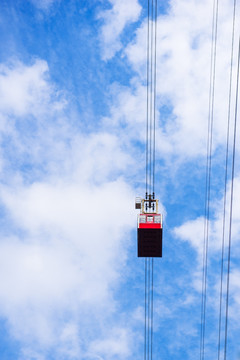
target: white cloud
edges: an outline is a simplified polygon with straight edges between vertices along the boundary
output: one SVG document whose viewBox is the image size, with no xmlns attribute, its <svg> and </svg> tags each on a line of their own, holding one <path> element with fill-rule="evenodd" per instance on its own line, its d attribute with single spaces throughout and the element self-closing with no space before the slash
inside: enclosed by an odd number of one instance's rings
<svg viewBox="0 0 240 360">
<path fill-rule="evenodd" d="M 52 344 L 55 340 L 59 313 L 69 312 L 72 317 L 75 313 L 86 317 L 85 308 L 92 308 L 91 313 L 93 317 L 102 312 L 104 307 L 105 316 L 111 316 L 114 306 L 112 290 L 119 278 L 119 272 L 126 258 L 127 240 L 122 241 L 134 223 L 134 213 L 125 210 L 131 208 L 133 197 L 129 188 L 121 180 L 114 183 L 107 183 L 100 187 L 89 187 L 80 183 L 75 185 L 52 184 L 34 184 L 29 187 L 20 187 L 16 193 L 11 189 L 4 189 L 2 200 L 15 222 L 16 226 L 28 235 L 18 238 L 1 240 L 1 271 L 2 283 L 0 291 L 1 314 L 8 319 L 18 339 L 25 341 L 33 338 L 41 344 L 46 345 Z M 82 326 L 81 319 L 78 326 Z"/>
<path fill-rule="evenodd" d="M 55 3 L 61 1 L 59 0 L 30 0 L 36 7 L 43 10 L 47 10 Z"/>
<path fill-rule="evenodd" d="M 238 321 L 240 314 L 240 282 L 239 280 L 240 276 L 240 272 L 238 269 L 234 268 L 233 268 L 230 275 L 230 297 L 231 297 L 233 301 L 230 300 L 232 305 L 230 308 L 229 314 L 231 318 L 231 320 L 233 320 L 235 324 L 234 325 L 238 327 Z"/>
<path fill-rule="evenodd" d="M 203 239 L 204 233 L 204 217 L 199 217 L 199 218 L 186 222 L 182 225 L 174 229 L 174 232 L 176 236 L 185 241 L 188 241 L 191 245 L 197 252 L 200 260 L 202 256 Z M 215 201 L 211 206 L 210 213 L 211 211 L 211 218 L 209 221 L 209 244 L 211 251 L 215 252 L 221 250 L 222 242 L 223 220 L 223 198 Z M 240 201 L 239 197 L 240 189 L 240 179 L 238 175 L 234 180 L 234 190 L 232 220 L 232 241 L 233 245 L 239 243 L 240 221 Z M 225 243 L 226 247 L 228 243 L 229 231 L 230 203 L 231 191 L 231 182 L 227 186 L 226 203 L 226 208 Z"/>
<path fill-rule="evenodd" d="M 208 285 L 208 306 L 211 306 L 218 317 L 219 306 L 220 276 L 221 271 L 220 266 L 221 262 L 223 227 L 223 198 L 213 203 L 210 210 L 211 217 L 208 224 L 209 228 L 208 239 Z M 240 245 L 240 240 L 239 236 L 240 230 L 240 201 L 239 197 L 240 191 L 240 179 L 238 175 L 234 180 L 234 194 L 233 201 L 232 224 L 231 249 L 230 293 L 229 316 L 234 320 L 240 311 L 239 273 L 237 269 L 237 265 L 239 261 L 238 257 Z M 192 285 L 194 289 L 201 293 L 202 289 L 202 276 L 203 254 L 204 230 L 204 217 L 199 218 L 189 221 L 174 229 L 175 236 L 180 240 L 188 242 L 191 247 L 196 251 L 197 259 L 192 274 Z M 223 261 L 223 294 L 225 299 L 228 256 L 229 232 L 230 205 L 231 187 L 231 181 L 228 185 L 226 197 L 226 215 L 224 242 L 225 244 Z"/>
<path fill-rule="evenodd" d="M 157 65 L 157 97 L 159 113 L 157 115 L 157 146 L 159 153 L 163 156 L 173 155 L 186 160 L 206 153 L 206 142 L 208 115 L 208 105 L 209 83 L 211 40 L 212 3 L 207 0 L 200 3 L 193 1 L 175 1 L 171 3 L 169 14 L 158 16 Z M 215 98 L 214 127 L 214 150 L 219 145 L 225 144 L 226 134 L 226 126 L 228 103 L 228 93 L 231 44 L 231 27 L 232 5 L 226 0 L 219 8 L 219 28 L 217 54 Z M 147 25 L 145 21 L 136 33 L 136 39 L 127 48 L 125 52 L 128 59 L 141 80 L 137 86 L 141 87 L 146 77 L 146 43 Z M 237 51 L 235 51 L 234 57 L 233 94 L 236 84 L 236 59 Z M 238 20 L 240 16 L 236 16 L 236 34 L 238 34 L 240 24 Z M 122 109 L 119 101 L 118 113 L 121 114 Z M 140 92 L 136 91 L 134 96 L 138 97 Z M 168 106 L 167 115 L 163 114 Z M 146 102 L 146 96 L 140 100 Z M 128 116 L 125 120 L 128 124 Z"/>
<path fill-rule="evenodd" d="M 3 64 L 0 67 L 0 93 L 1 99 L 0 110 L 3 114 L 7 114 L 9 116 L 25 116 L 30 114 L 34 116 L 38 116 L 42 114 L 43 111 L 47 111 L 47 106 L 51 104 L 48 111 L 52 112 L 62 108 L 64 104 L 56 100 L 56 94 L 53 87 L 48 80 L 48 66 L 45 61 L 37 59 L 32 65 L 26 66 L 19 62 L 14 62 L 8 66 Z M 55 102 L 51 101 L 53 96 L 55 97 Z"/>
<path fill-rule="evenodd" d="M 102 11 L 99 13 L 98 18 L 103 19 L 104 23 L 101 29 L 100 38 L 102 44 L 103 52 L 102 56 L 104 60 L 108 60 L 112 58 L 118 50 L 119 51 L 122 47 L 122 45 L 120 37 L 125 27 L 129 24 L 138 20 L 141 11 L 141 7 L 138 2 L 138 0 L 109 0 L 112 6 L 112 8 L 108 10 Z"/>
<path fill-rule="evenodd" d="M 18 167 L 27 165 L 31 167 L 31 173 L 25 172 L 26 176 L 32 176 L 45 172 L 54 171 L 56 159 L 61 159 L 66 148 L 66 140 L 73 132 L 70 125 L 66 121 L 64 113 L 67 103 L 63 93 L 58 90 L 54 84 L 50 81 L 47 62 L 37 59 L 29 66 L 17 61 L 0 65 L 0 95 L 2 99 L 0 107 L 0 138 L 3 145 L 0 160 L 0 165 L 2 180 L 14 182 L 18 174 L 18 170 L 13 166 L 14 162 Z M 38 166 L 42 166 L 41 172 Z"/>
<path fill-rule="evenodd" d="M 112 337 L 108 340 L 103 337 L 102 328 L 111 329 L 117 301 L 114 297 L 114 290 L 121 281 L 121 273 L 124 269 L 129 244 L 129 233 L 135 224 L 134 195 L 122 174 L 132 162 L 131 156 L 125 152 L 120 137 L 105 130 L 85 135 L 76 131 L 75 126 L 64 117 L 63 107 L 55 106 L 58 101 L 58 93 L 48 77 L 48 68 L 45 62 L 37 60 L 33 66 L 17 65 L 12 67 L 2 66 L 2 80 L 1 94 L 4 100 L 0 109 L 1 115 L 5 120 L 2 135 L 10 125 L 12 137 L 11 141 L 13 146 L 18 145 L 15 156 L 19 158 L 20 164 L 33 163 L 30 176 L 25 179 L 25 173 L 19 170 L 18 166 L 8 163 L 12 176 L 10 181 L 6 181 L 8 174 L 2 172 L 1 204 L 5 208 L 7 225 L 2 228 L 0 244 L 0 292 L 1 316 L 7 319 L 11 333 L 23 344 L 22 355 L 24 359 L 44 359 L 44 350 L 52 348 L 57 357 L 77 358 L 89 350 L 90 344 L 93 340 L 97 341 L 90 351 L 104 352 L 104 342 L 109 341 L 112 345 L 112 357 L 118 356 L 123 359 L 129 349 L 128 340 L 121 327 L 122 346 L 117 348 Z M 15 92 L 12 98 L 9 88 L 15 85 Z M 4 151 L 3 158 L 7 163 L 9 153 Z M 67 104 L 62 96 L 61 104 Z M 32 127 L 27 122 L 29 115 Z M 39 174 L 35 180 L 35 171 Z"/>
<path fill-rule="evenodd" d="M 129 356 L 130 355 L 130 351 L 129 346 L 132 341 L 131 336 L 126 330 L 125 328 L 113 328 L 115 329 L 111 329 L 111 333 L 108 337 L 101 340 L 97 340 L 92 343 L 90 348 L 91 352 L 99 354 L 104 358 L 108 357 L 119 358 L 125 358 Z"/>
<path fill-rule="evenodd" d="M 202 251 L 202 245 L 204 230 L 204 220 L 203 216 L 198 218 L 193 220 L 190 220 L 185 223 L 179 227 L 174 229 L 174 232 L 176 236 L 182 240 L 190 242 L 191 246 L 195 247 L 194 248 L 200 256 L 201 259 Z"/>
<path fill-rule="evenodd" d="M 133 165 L 133 160 L 130 154 L 127 153 L 124 148 L 125 145 L 123 139 L 115 133 L 104 131 L 97 134 L 92 134 L 87 137 L 79 136 L 74 139 L 72 145 L 72 152 L 71 159 L 72 157 L 71 165 L 76 173 L 76 176 L 91 182 L 94 183 L 100 183 L 111 177 L 115 178 L 121 173 L 125 171 L 128 167 Z M 89 161 L 85 161 L 87 157 Z"/>
</svg>

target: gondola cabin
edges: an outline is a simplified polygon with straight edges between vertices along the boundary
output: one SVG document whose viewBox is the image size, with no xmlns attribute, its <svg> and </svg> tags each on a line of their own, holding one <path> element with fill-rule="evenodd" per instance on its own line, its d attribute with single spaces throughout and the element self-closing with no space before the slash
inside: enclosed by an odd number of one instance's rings
<svg viewBox="0 0 240 360">
<path fill-rule="evenodd" d="M 141 206 L 136 207 L 142 210 L 138 217 L 138 228 L 137 232 L 138 240 L 138 257 L 162 257 L 162 215 L 157 212 L 157 203 L 155 207 L 156 212 L 147 212 L 143 211 L 144 209 L 144 204 L 145 200 L 141 200 L 142 204 Z M 157 199 L 153 202 L 158 202 Z M 154 209 L 154 207 L 151 208 Z"/>
</svg>

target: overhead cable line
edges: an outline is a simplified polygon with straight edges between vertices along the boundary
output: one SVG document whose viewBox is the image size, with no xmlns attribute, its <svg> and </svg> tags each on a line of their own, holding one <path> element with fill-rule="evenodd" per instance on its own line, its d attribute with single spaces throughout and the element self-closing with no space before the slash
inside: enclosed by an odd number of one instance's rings
<svg viewBox="0 0 240 360">
<path fill-rule="evenodd" d="M 145 258 L 145 319 L 144 336 L 144 360 L 146 360 L 147 348 L 147 277 L 148 271 L 147 266 L 148 266 L 147 262 L 147 258 Z"/>
<path fill-rule="evenodd" d="M 154 258 L 150 259 L 152 260 L 151 265 L 152 265 L 151 274 L 151 360 L 152 360 L 153 354 L 153 287 L 154 271 Z"/>
<path fill-rule="evenodd" d="M 147 331 L 148 339 L 148 360 L 149 360 L 150 350 L 151 343 L 150 340 L 150 319 L 151 305 L 150 288 L 150 281 L 151 271 L 150 262 L 150 258 L 148 258 L 148 333 Z"/>
<path fill-rule="evenodd" d="M 153 163 L 152 165 L 153 159 L 153 151 L 152 146 L 153 140 L 152 142 L 153 136 L 153 32 L 154 30 L 153 25 L 154 9 L 153 4 L 153 0 L 151 0 L 151 26 L 150 45 L 151 51 L 150 72 L 150 84 L 149 88 L 150 94 L 150 99 L 149 120 L 149 169 L 149 178 L 150 182 L 149 191 L 150 195 L 152 192 L 152 171 Z"/>
<path fill-rule="evenodd" d="M 228 319 L 229 297 L 230 276 L 231 254 L 231 247 L 232 227 L 233 205 L 233 198 L 234 186 L 235 164 L 236 141 L 237 118 L 238 114 L 238 101 L 239 101 L 238 97 L 239 93 L 239 78 L 240 56 L 240 35 L 239 37 L 238 55 L 237 70 L 237 77 L 236 92 L 235 103 L 234 126 L 234 136 L 233 140 L 232 161 L 232 168 L 231 185 L 231 189 L 230 194 L 231 192 L 230 205 L 229 230 L 228 249 L 228 254 L 227 277 L 227 285 L 226 302 L 225 325 L 225 333 L 224 356 L 224 360 L 226 360 L 227 354 L 227 350 L 228 328 Z"/>
<path fill-rule="evenodd" d="M 207 154 L 206 169 L 205 199 L 205 209 L 204 230 L 203 253 L 202 276 L 201 320 L 200 345 L 200 360 L 204 360 L 205 352 L 205 341 L 206 319 L 206 311 L 207 289 L 208 254 L 209 232 L 210 206 L 210 200 L 211 178 L 212 156 L 213 129 L 214 111 L 215 87 L 216 62 L 217 48 L 218 19 L 218 0 L 214 0 L 213 4 L 212 27 L 211 53 L 211 57 L 209 89 L 209 97 L 208 120 Z"/>
<path fill-rule="evenodd" d="M 149 168 L 150 164 L 149 157 L 149 147 L 150 143 L 149 138 L 149 121 L 150 123 L 149 114 L 149 106 L 151 106 L 151 102 L 149 103 L 149 84 L 151 81 L 151 77 L 149 80 L 149 74 L 150 52 L 150 43 L 149 39 L 150 37 L 150 0 L 148 0 L 148 7 L 147 30 L 147 75 L 146 98 L 146 106 L 147 104 L 146 113 L 146 199 L 150 190 L 149 185 Z M 144 339 L 144 359 L 149 360 L 149 277 L 150 273 L 149 264 L 150 259 L 145 257 L 145 316 Z"/>
<path fill-rule="evenodd" d="M 218 332 L 218 360 L 220 360 L 221 346 L 221 336 L 222 316 L 222 312 L 223 290 L 223 272 L 224 258 L 225 236 L 226 214 L 226 198 L 227 192 L 228 170 L 229 146 L 230 127 L 231 107 L 232 92 L 233 64 L 234 42 L 235 25 L 236 5 L 236 0 L 234 0 L 233 7 L 232 23 L 231 46 L 230 74 L 229 79 L 229 85 L 228 108 L 227 127 L 226 146 L 225 169 L 224 193 L 223 213 L 222 234 L 221 264 L 220 284 L 219 303 L 219 309 Z"/>
<path fill-rule="evenodd" d="M 155 191 L 155 155 L 156 135 L 156 96 L 157 90 L 156 86 L 157 84 L 156 80 L 157 78 L 156 74 L 157 66 L 157 0 L 155 0 L 155 36 L 154 55 L 154 94 L 153 105 L 154 109 L 153 118 L 154 116 L 153 123 L 154 123 L 153 128 L 153 132 L 154 136 L 153 141 L 153 194 Z"/>
<path fill-rule="evenodd" d="M 148 179 L 149 173 L 148 175 L 149 169 L 149 59 L 150 55 L 149 42 L 149 37 L 150 31 L 149 33 L 150 23 L 150 0 L 148 0 L 148 11 L 147 30 L 147 73 L 146 96 L 147 99 L 146 104 L 146 198 L 149 191 L 149 177 Z"/>
<path fill-rule="evenodd" d="M 146 80 L 147 84 L 146 85 L 146 200 L 149 200 L 148 209 L 152 208 L 156 202 L 154 193 L 155 177 L 155 141 L 156 119 L 156 66 L 157 54 L 156 50 L 157 44 L 157 0 L 148 0 L 147 36 L 147 62 L 146 67 L 147 73 Z M 154 264 L 153 257 L 147 257 L 145 260 L 145 315 L 144 338 L 144 360 L 152 360 L 153 356 L 153 294 Z"/>
<path fill-rule="evenodd" d="M 144 359 L 147 360 L 152 360 L 153 354 L 153 293 L 154 287 L 153 289 L 154 271 L 154 259 L 149 257 L 145 259 L 145 317 L 144 340 Z"/>
<path fill-rule="evenodd" d="M 156 119 L 156 75 L 157 53 L 157 0 L 148 0 L 148 9 L 147 32 L 147 74 L 146 95 L 147 99 L 146 104 L 146 197 L 154 193 L 155 175 L 155 141 Z"/>
</svg>

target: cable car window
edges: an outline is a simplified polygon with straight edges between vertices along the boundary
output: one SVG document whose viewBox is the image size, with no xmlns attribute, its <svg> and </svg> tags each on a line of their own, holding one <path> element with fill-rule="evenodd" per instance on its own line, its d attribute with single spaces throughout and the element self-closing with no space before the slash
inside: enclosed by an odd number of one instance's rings
<svg viewBox="0 0 240 360">
<path fill-rule="evenodd" d="M 146 219 L 145 215 L 140 215 L 139 218 L 139 223 L 145 223 L 146 221 Z"/>
<path fill-rule="evenodd" d="M 153 216 L 147 216 L 147 222 L 153 222 Z"/>
<path fill-rule="evenodd" d="M 154 222 L 157 223 L 161 223 L 161 216 L 155 216 Z"/>
</svg>

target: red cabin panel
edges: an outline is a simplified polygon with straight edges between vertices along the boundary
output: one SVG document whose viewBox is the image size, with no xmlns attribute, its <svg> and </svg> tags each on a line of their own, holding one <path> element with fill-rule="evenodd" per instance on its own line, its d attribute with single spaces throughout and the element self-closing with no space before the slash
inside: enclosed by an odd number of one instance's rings
<svg viewBox="0 0 240 360">
<path fill-rule="evenodd" d="M 161 228 L 161 224 L 159 223 L 140 223 L 138 228 L 154 228 L 152 229 L 156 228 L 160 229 Z"/>
</svg>

